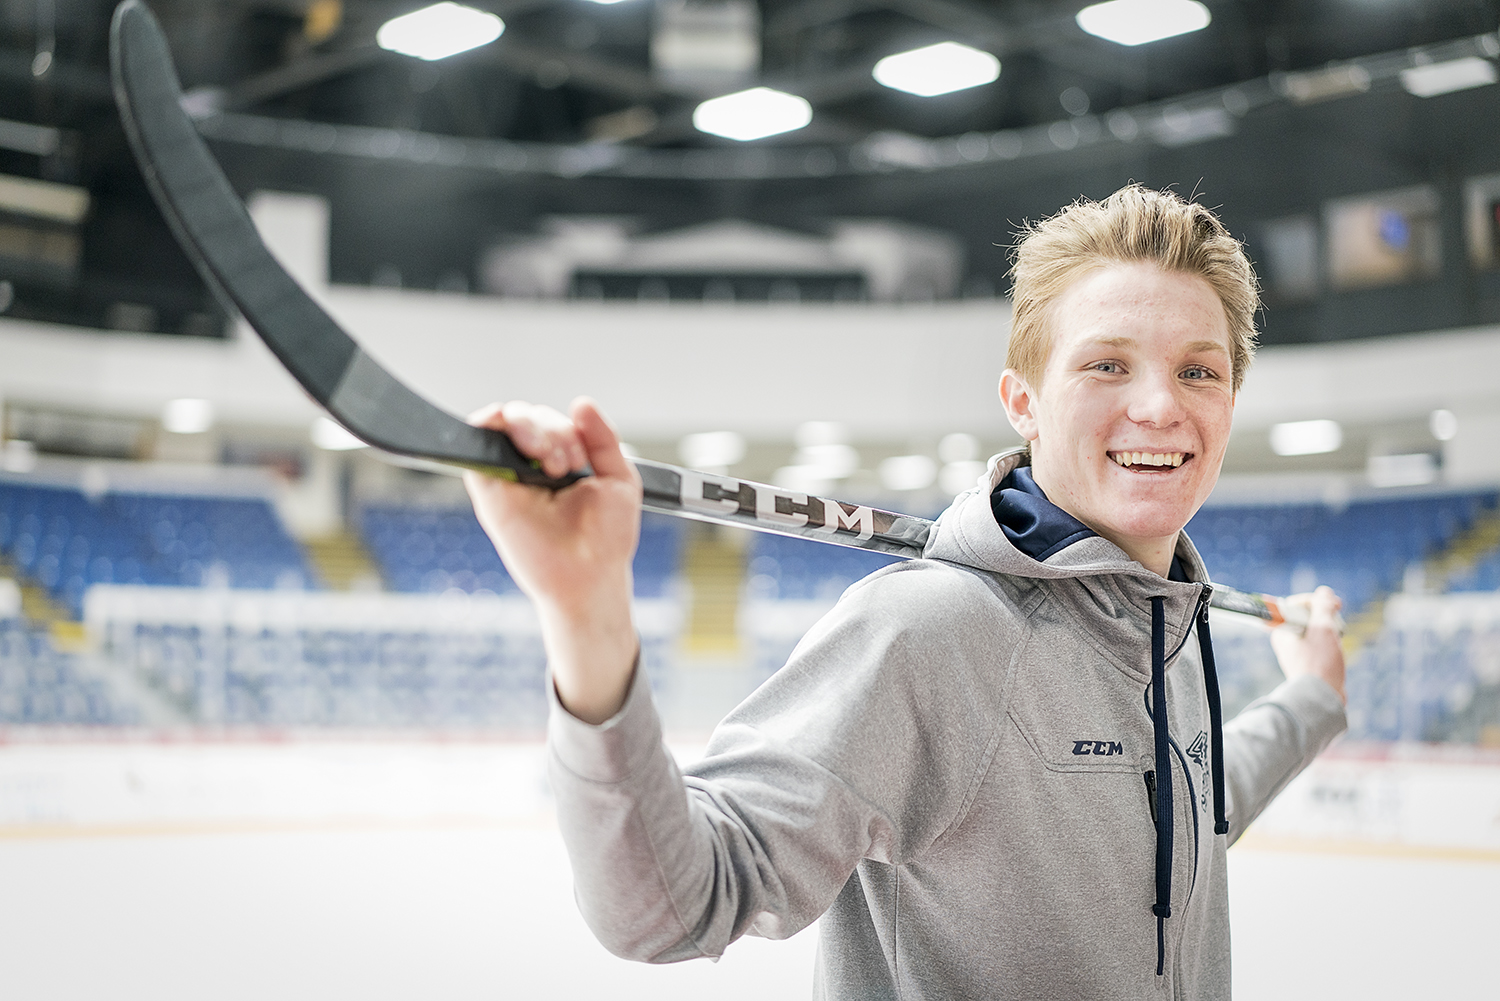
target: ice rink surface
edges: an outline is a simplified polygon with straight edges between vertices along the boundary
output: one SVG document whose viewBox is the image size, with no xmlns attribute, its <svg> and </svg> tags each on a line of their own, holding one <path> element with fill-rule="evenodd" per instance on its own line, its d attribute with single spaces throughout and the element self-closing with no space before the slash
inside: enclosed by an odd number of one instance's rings
<svg viewBox="0 0 1500 1001">
<path fill-rule="evenodd" d="M 796 998 L 810 995 L 816 929 L 783 943 L 743 939 L 720 961 L 653 967 L 617 961 L 592 940 L 574 905 L 564 849 L 546 811 L 475 811 L 466 817 L 429 800 L 427 814 L 392 803 L 383 816 L 320 817 L 304 807 L 283 817 L 192 817 L 180 810 L 120 823 L 9 822 L 0 832 L 0 997 L 17 1001 L 251 1001 L 385 1001 L 511 998 L 724 999 Z M 1393 1001 L 1495 997 L 1495 901 L 1500 899 L 1500 852 L 1447 848 L 1289 847 L 1250 840 L 1230 853 L 1236 999 Z M 350 759 L 416 758 L 408 780 L 393 780 L 391 798 L 408 797 L 446 757 L 459 774 L 482 760 L 508 761 L 521 776 L 497 779 L 494 789 L 532 787 L 532 748 L 429 748 L 426 766 L 409 747 L 219 749 L 234 760 L 240 794 L 256 773 L 285 782 L 300 760 L 304 774 L 324 774 L 329 756 L 341 757 L 344 782 L 358 779 Z M 49 803 L 41 788 L 92 768 L 93 780 L 74 784 L 99 796 L 101 763 L 130 760 L 138 787 L 167 782 L 160 758 L 205 755 L 201 748 L 0 748 L 0 778 L 11 802 Z M 221 763 L 179 783 L 196 789 Z"/>
</svg>

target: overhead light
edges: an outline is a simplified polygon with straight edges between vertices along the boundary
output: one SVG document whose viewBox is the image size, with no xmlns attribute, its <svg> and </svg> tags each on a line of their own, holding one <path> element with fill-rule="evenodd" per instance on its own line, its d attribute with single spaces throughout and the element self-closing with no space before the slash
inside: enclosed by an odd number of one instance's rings
<svg viewBox="0 0 1500 1001">
<path fill-rule="evenodd" d="M 90 203 L 90 195 L 87 189 L 68 185 L 22 177 L 0 175 L 0 210 L 72 224 L 78 224 L 87 213 Z"/>
<path fill-rule="evenodd" d="M 1467 57 L 1454 60 L 1413 67 L 1401 71 L 1399 75 L 1402 87 L 1409 93 L 1415 96 L 1425 98 L 1496 83 L 1500 79 L 1495 64 L 1486 59 L 1478 57 Z"/>
<path fill-rule="evenodd" d="M 841 422 L 814 420 L 801 423 L 794 432 L 794 443 L 803 448 L 814 446 L 837 444 L 847 444 L 849 439 L 848 429 Z"/>
<path fill-rule="evenodd" d="M 989 83 L 997 79 L 1001 71 L 1001 61 L 991 53 L 950 41 L 891 55 L 879 60 L 873 68 L 874 79 L 885 86 L 924 97 L 940 95 Z"/>
<path fill-rule="evenodd" d="M 313 423 L 310 436 L 313 444 L 322 449 L 332 451 L 346 451 L 367 447 L 366 443 L 356 437 L 334 421 L 327 417 L 318 417 Z"/>
<path fill-rule="evenodd" d="M 1342 428 L 1336 421 L 1324 419 L 1274 424 L 1270 430 L 1270 442 L 1272 450 L 1278 455 L 1285 456 L 1330 453 L 1338 450 L 1342 443 Z"/>
<path fill-rule="evenodd" d="M 740 141 L 748 141 L 796 130 L 806 126 L 812 119 L 811 105 L 804 98 L 765 87 L 758 87 L 708 100 L 698 105 L 693 115 L 693 125 L 702 132 Z"/>
<path fill-rule="evenodd" d="M 177 434 L 197 434 L 207 432 L 213 425 L 214 416 L 212 403 L 206 399 L 182 398 L 169 401 L 164 408 L 162 415 L 162 426 L 166 431 Z"/>
<path fill-rule="evenodd" d="M 1289 73 L 1279 78 L 1279 89 L 1298 104 L 1310 104 L 1370 91 L 1372 83 L 1371 75 L 1363 66 L 1350 63 L 1296 73 Z"/>
<path fill-rule="evenodd" d="M 1456 437 L 1458 430 L 1458 421 L 1456 416 L 1452 411 L 1444 409 L 1438 409 L 1431 412 L 1429 419 L 1429 428 L 1433 437 L 1440 441 L 1449 441 Z"/>
<path fill-rule="evenodd" d="M 504 30 L 505 24 L 496 14 L 445 1 L 387 21 L 377 32 L 376 41 L 381 48 L 429 61 L 441 59 L 487 44 L 500 37 Z"/>
<path fill-rule="evenodd" d="M 1110 0 L 1083 8 L 1076 16 L 1076 22 L 1085 32 L 1121 45 L 1135 46 L 1203 29 L 1211 22 L 1211 14 L 1205 5 L 1194 0 Z"/>
<path fill-rule="evenodd" d="M 679 441 L 678 452 L 681 459 L 689 467 L 711 471 L 723 471 L 738 462 L 744 457 L 746 446 L 743 436 L 732 431 L 698 433 L 686 435 Z"/>
<path fill-rule="evenodd" d="M 49 156 L 56 152 L 61 143 L 61 131 L 55 128 L 0 118 L 0 148 L 41 156 Z"/>
<path fill-rule="evenodd" d="M 27 473 L 34 471 L 37 464 L 37 449 L 32 441 L 13 439 L 4 442 L 3 447 L 0 447 L 0 468 L 8 472 Z"/>
<path fill-rule="evenodd" d="M 878 467 L 879 475 L 882 483 L 887 489 L 895 491 L 907 491 L 924 489 L 932 485 L 937 475 L 937 463 L 927 455 L 913 454 L 891 457 L 883 460 Z"/>
<path fill-rule="evenodd" d="M 1371 455 L 1367 463 L 1367 475 L 1372 485 L 1378 487 L 1419 486 L 1434 482 L 1439 474 L 1436 459 L 1431 453 L 1419 453 L 1392 455 Z"/>
</svg>

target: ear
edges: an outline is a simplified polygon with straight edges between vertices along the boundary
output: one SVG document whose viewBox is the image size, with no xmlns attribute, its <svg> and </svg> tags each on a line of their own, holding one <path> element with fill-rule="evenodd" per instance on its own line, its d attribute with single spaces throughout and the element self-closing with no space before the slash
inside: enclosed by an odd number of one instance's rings
<svg viewBox="0 0 1500 1001">
<path fill-rule="evenodd" d="M 1011 426 L 1028 442 L 1036 440 L 1039 434 L 1036 415 L 1037 397 L 1025 379 L 1014 369 L 1005 369 L 999 384 L 999 394 Z"/>
</svg>

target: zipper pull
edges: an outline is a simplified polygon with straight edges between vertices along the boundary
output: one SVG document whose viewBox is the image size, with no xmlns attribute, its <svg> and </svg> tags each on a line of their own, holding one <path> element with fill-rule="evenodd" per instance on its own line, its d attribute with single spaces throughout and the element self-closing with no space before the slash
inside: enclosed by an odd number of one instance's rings
<svg viewBox="0 0 1500 1001">
<path fill-rule="evenodd" d="M 1144 782 L 1146 787 L 1151 818 L 1154 824 L 1158 822 L 1157 793 L 1157 787 L 1156 774 L 1154 770 L 1149 770 L 1144 773 Z"/>
<path fill-rule="evenodd" d="M 1198 615 L 1203 621 L 1207 621 L 1213 589 L 1212 585 L 1204 583 L 1200 594 Z"/>
</svg>

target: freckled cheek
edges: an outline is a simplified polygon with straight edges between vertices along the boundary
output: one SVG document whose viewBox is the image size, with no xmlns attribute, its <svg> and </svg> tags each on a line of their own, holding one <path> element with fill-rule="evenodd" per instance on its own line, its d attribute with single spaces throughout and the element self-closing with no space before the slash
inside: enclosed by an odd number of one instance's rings
<svg viewBox="0 0 1500 1001">
<path fill-rule="evenodd" d="M 1207 444 L 1211 445 L 1216 455 L 1221 456 L 1226 452 L 1231 430 L 1231 414 L 1214 415 L 1216 417 L 1207 425 L 1208 439 Z"/>
</svg>

